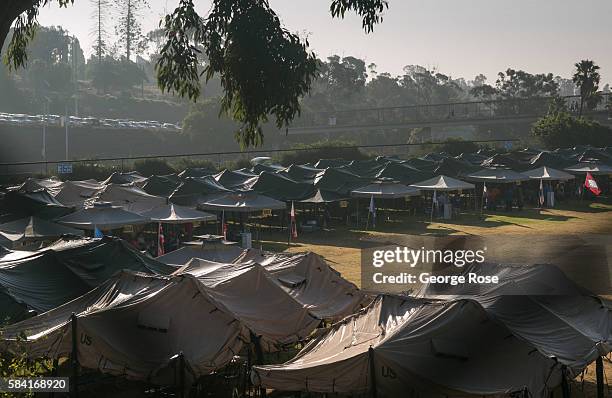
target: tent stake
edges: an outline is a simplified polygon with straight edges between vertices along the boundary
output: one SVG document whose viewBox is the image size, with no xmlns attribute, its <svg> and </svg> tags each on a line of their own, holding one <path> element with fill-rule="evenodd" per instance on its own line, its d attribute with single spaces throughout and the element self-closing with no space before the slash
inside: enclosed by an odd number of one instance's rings
<svg viewBox="0 0 612 398">
<path fill-rule="evenodd" d="M 78 397 L 78 390 L 77 386 L 78 380 L 78 369 L 79 365 L 78 360 L 78 348 L 77 341 L 78 343 L 77 328 L 77 317 L 74 311 L 71 315 L 71 328 L 72 340 L 71 361 L 72 379 L 70 385 L 70 396 L 74 398 Z"/>
</svg>

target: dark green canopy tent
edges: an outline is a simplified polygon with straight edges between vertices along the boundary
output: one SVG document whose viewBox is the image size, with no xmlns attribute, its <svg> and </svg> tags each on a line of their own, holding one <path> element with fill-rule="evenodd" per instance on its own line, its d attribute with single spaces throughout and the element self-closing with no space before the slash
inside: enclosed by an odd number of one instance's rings
<svg viewBox="0 0 612 398">
<path fill-rule="evenodd" d="M 10 261 L 0 261 L 0 318 L 11 317 L 15 319 L 26 316 L 28 311 L 43 312 L 56 307 L 80 296 L 101 284 L 122 269 L 126 269 L 149 274 L 171 274 L 175 268 L 147 257 L 131 247 L 127 242 L 113 237 L 105 237 L 101 239 L 62 239 L 48 248 L 33 253 L 29 256 Z"/>
</svg>

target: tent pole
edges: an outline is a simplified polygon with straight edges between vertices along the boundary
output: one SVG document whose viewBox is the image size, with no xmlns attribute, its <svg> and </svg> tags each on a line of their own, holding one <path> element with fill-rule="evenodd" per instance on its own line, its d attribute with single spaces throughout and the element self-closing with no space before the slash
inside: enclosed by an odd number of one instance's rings
<svg viewBox="0 0 612 398">
<path fill-rule="evenodd" d="M 562 377 L 561 382 L 562 394 L 562 398 L 570 398 L 570 391 L 568 383 L 567 376 L 566 366 L 565 365 L 562 367 L 561 374 Z"/>
<path fill-rule="evenodd" d="M 262 350 L 260 338 L 255 335 L 251 330 L 250 333 L 251 341 L 252 341 L 254 345 L 256 357 L 256 365 L 263 365 L 264 363 L 263 350 Z M 265 398 L 266 396 L 266 391 L 264 387 L 260 387 L 260 396 Z"/>
<path fill-rule="evenodd" d="M 434 190 L 434 193 L 432 197 L 432 205 L 430 218 L 430 222 L 433 222 L 434 205 L 434 199 L 436 196 L 436 190 Z"/>
<path fill-rule="evenodd" d="M 596 360 L 596 374 L 597 394 L 597 398 L 603 398 L 604 396 L 604 374 L 603 361 L 601 356 L 598 356 Z"/>
<path fill-rule="evenodd" d="M 71 315 L 72 350 L 71 351 L 71 367 L 72 379 L 70 383 L 70 396 L 74 398 L 78 397 L 78 390 L 77 386 L 78 382 L 78 369 L 79 365 L 78 360 L 78 342 L 77 317 L 74 311 Z"/>
<path fill-rule="evenodd" d="M 377 398 L 376 377 L 376 371 L 374 361 L 374 355 L 372 346 L 370 346 L 368 350 L 369 363 L 370 379 L 371 386 L 370 387 L 372 398 Z"/>
<path fill-rule="evenodd" d="M 179 395 L 179 397 L 184 398 L 185 396 L 185 366 L 184 353 L 181 351 L 179 354 L 179 359 L 178 357 L 179 363 L 179 386 L 178 386 L 180 390 Z"/>
</svg>

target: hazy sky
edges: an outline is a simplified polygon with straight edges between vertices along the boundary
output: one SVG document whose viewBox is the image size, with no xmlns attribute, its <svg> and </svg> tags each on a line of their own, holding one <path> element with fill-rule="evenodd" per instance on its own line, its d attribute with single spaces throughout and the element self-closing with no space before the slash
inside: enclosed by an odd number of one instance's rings
<svg viewBox="0 0 612 398">
<path fill-rule="evenodd" d="M 391 0 L 383 22 L 369 35 L 363 33 L 359 18 L 351 16 L 344 20 L 332 19 L 329 13 L 330 0 L 269 0 L 289 30 L 308 33 L 311 45 L 319 57 L 326 57 L 331 54 L 352 55 L 377 64 L 379 72 L 401 73 L 404 65 L 415 64 L 438 68 L 441 72 L 470 80 L 478 73 L 483 73 L 493 80 L 498 71 L 511 67 L 535 73 L 549 72 L 566 77 L 570 77 L 575 61 L 586 58 L 594 59 L 601 67 L 602 82 L 612 82 L 612 0 Z M 74 6 L 61 10 L 54 4 L 41 11 L 40 22 L 44 25 L 61 25 L 79 38 L 86 53 L 90 53 L 93 39 L 90 33 L 93 23 L 90 18 L 93 8 L 89 0 L 75 0 Z M 145 32 L 156 27 L 165 9 L 172 10 L 178 0 L 150 0 L 150 8 L 142 15 Z M 203 16 L 210 7 L 210 0 L 194 0 Z"/>
</svg>

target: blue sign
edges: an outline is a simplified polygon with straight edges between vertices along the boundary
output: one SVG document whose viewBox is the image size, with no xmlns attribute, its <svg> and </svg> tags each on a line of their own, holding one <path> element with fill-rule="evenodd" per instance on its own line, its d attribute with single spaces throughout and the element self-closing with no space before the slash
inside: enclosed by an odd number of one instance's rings
<svg viewBox="0 0 612 398">
<path fill-rule="evenodd" d="M 57 170 L 58 174 L 71 174 L 73 171 L 72 163 L 59 163 L 57 166 Z"/>
</svg>

